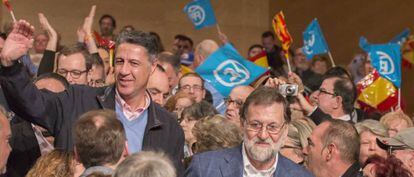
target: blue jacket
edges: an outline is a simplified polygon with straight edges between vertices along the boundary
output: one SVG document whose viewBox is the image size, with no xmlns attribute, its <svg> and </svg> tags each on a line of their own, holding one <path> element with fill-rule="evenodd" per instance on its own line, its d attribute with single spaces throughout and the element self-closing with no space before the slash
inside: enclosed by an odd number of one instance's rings
<svg viewBox="0 0 414 177">
<path fill-rule="evenodd" d="M 218 151 L 212 151 L 199 154 L 194 156 L 190 165 L 185 174 L 186 177 L 243 177 L 243 168 L 242 145 L 237 147 Z M 280 154 L 279 153 L 278 160 L 276 169 L 273 177 L 314 177 L 311 173 L 301 166 L 293 162 Z"/>
</svg>

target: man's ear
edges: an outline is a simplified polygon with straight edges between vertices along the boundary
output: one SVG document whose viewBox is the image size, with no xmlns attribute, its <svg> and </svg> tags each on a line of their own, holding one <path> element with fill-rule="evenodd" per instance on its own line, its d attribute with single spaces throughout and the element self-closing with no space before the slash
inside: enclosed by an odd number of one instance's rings
<svg viewBox="0 0 414 177">
<path fill-rule="evenodd" d="M 151 64 L 151 70 L 150 75 L 152 75 L 156 69 L 158 64 L 159 64 L 158 60 L 155 59 Z"/>
<path fill-rule="evenodd" d="M 340 96 L 336 96 L 335 98 L 336 100 L 336 104 L 335 102 L 334 108 L 338 108 L 342 107 L 342 102 L 343 98 Z"/>
<path fill-rule="evenodd" d="M 331 161 L 334 157 L 334 156 L 337 152 L 337 150 L 336 152 L 337 148 L 335 144 L 331 143 L 332 144 L 327 145 L 325 149 L 326 153 L 326 155 L 325 160 L 327 161 Z"/>
</svg>

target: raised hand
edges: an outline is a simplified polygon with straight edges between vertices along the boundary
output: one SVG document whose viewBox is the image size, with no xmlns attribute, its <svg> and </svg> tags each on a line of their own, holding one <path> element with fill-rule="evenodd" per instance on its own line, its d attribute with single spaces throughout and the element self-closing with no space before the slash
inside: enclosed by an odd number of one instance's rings
<svg viewBox="0 0 414 177">
<path fill-rule="evenodd" d="M 4 46 L 2 50 L 0 55 L 1 61 L 2 66 L 9 66 L 13 65 L 13 61 L 14 61 L 18 60 L 21 56 L 25 55 L 32 46 L 33 45 L 33 41 L 34 27 L 24 20 L 20 20 L 13 25 L 13 29 L 7 38 L 4 44 Z"/>
<path fill-rule="evenodd" d="M 84 20 L 84 22 L 81 29 L 78 29 L 78 41 L 79 39 L 80 41 L 81 36 L 84 36 L 84 41 L 83 41 L 87 46 L 89 53 L 98 53 L 97 47 L 94 39 L 93 38 L 92 31 L 92 27 L 94 19 L 96 7 L 96 5 L 93 5 L 89 14 Z"/>
<path fill-rule="evenodd" d="M 219 33 L 219 36 L 218 36 L 222 43 L 224 44 L 229 43 L 229 41 L 227 35 L 221 32 L 221 31 L 217 32 Z"/>
<path fill-rule="evenodd" d="M 52 51 L 56 51 L 58 39 L 58 37 L 57 33 L 49 23 L 47 18 L 41 13 L 38 14 L 38 15 L 41 26 L 41 28 L 47 32 L 49 39 L 46 49 Z"/>
</svg>

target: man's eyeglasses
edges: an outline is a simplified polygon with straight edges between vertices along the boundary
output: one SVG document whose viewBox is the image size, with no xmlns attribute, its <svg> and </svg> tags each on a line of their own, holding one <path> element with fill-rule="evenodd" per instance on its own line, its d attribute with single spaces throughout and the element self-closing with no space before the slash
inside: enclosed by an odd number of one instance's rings
<svg viewBox="0 0 414 177">
<path fill-rule="evenodd" d="M 81 78 L 80 77 L 82 74 L 87 72 L 88 70 L 81 71 L 79 70 L 73 70 L 69 71 L 65 69 L 58 69 L 57 72 L 58 74 L 63 76 L 66 77 L 69 72 L 70 76 L 74 78 L 75 79 Z"/>
<path fill-rule="evenodd" d="M 282 125 L 279 125 L 275 123 L 272 123 L 265 126 L 266 127 L 266 131 L 270 134 L 278 134 L 284 126 L 285 125 L 285 121 Z M 246 123 L 247 125 L 247 130 L 254 131 L 254 132 L 258 132 L 262 131 L 264 126 L 263 123 L 257 121 L 253 121 L 253 122 Z"/>
<path fill-rule="evenodd" d="M 244 104 L 243 101 L 239 100 L 234 100 L 229 97 L 224 100 L 226 105 L 229 106 L 230 104 L 234 104 L 238 107 L 240 108 Z"/>
<path fill-rule="evenodd" d="M 325 90 L 326 89 L 319 88 L 318 90 L 320 95 L 321 93 L 334 96 L 337 96 L 336 93 L 331 93 Z"/>
<path fill-rule="evenodd" d="M 184 85 L 183 87 L 182 85 L 179 89 L 187 92 L 191 90 L 192 89 L 194 91 L 202 91 L 204 88 L 202 86 L 198 85 L 192 85 L 194 86 L 188 85 Z"/>
</svg>

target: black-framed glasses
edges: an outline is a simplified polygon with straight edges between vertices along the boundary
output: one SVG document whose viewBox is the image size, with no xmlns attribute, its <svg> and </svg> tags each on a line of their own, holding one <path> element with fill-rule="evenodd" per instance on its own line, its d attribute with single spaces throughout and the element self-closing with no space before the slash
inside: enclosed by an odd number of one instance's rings
<svg viewBox="0 0 414 177">
<path fill-rule="evenodd" d="M 259 132 L 263 130 L 263 127 L 265 127 L 267 128 L 265 130 L 270 134 L 277 134 L 281 131 L 285 124 L 285 122 L 280 125 L 276 124 L 277 123 L 272 123 L 268 124 L 265 126 L 264 125 L 263 123 L 257 121 L 254 121 L 250 122 L 246 122 L 247 127 L 247 131 L 248 130 L 255 132 Z"/>
<path fill-rule="evenodd" d="M 81 71 L 79 70 L 71 70 L 69 71 L 65 69 L 58 69 L 57 72 L 58 74 L 63 76 L 66 77 L 69 72 L 70 76 L 74 78 L 75 79 L 81 78 L 80 77 L 82 74 L 87 72 L 88 70 Z"/>
<path fill-rule="evenodd" d="M 332 93 L 325 90 L 326 89 L 319 88 L 318 90 L 320 95 L 320 93 L 321 93 L 334 96 L 338 96 L 337 95 L 336 93 Z"/>
<path fill-rule="evenodd" d="M 229 106 L 230 104 L 234 104 L 238 107 L 241 108 L 239 107 L 243 106 L 244 102 L 240 100 L 234 100 L 229 97 L 224 99 L 226 105 Z"/>
<path fill-rule="evenodd" d="M 194 86 L 189 85 L 185 85 L 183 86 L 182 86 L 179 88 L 180 90 L 188 92 L 189 91 L 192 89 L 194 91 L 202 91 L 204 89 L 203 86 L 197 85 L 192 85 Z"/>
</svg>

